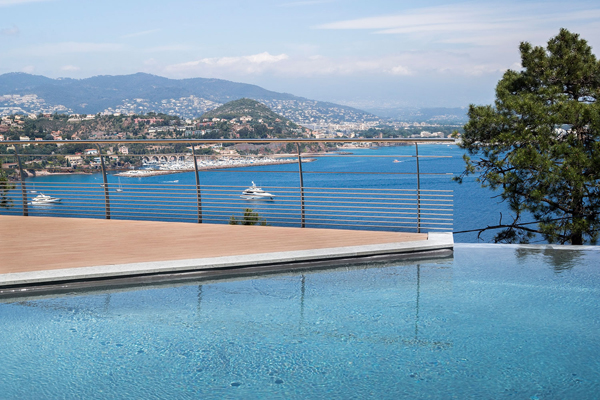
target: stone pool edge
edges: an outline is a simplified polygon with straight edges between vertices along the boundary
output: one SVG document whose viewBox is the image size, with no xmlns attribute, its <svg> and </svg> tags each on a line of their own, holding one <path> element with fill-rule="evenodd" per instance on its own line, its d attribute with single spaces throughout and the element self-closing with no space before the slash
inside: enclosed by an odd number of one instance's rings
<svg viewBox="0 0 600 400">
<path fill-rule="evenodd" d="M 438 250 L 453 250 L 454 242 L 452 232 L 442 233 L 429 233 L 427 241 L 418 241 L 389 243 L 370 245 L 293 251 L 193 259 L 105 265 L 14 273 L 0 274 L 0 288 L 45 284 L 63 282 L 115 278 L 148 275 L 169 274 L 181 272 L 251 267 L 266 265 L 300 262 L 323 261 L 344 258 L 356 258 L 380 255 L 399 255 Z"/>
</svg>

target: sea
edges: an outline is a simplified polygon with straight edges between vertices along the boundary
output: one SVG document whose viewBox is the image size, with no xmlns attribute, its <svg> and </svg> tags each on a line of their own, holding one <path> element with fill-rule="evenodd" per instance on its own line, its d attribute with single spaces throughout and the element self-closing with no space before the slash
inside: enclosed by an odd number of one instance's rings
<svg viewBox="0 0 600 400">
<path fill-rule="evenodd" d="M 451 179 L 461 174 L 466 166 L 463 157 L 465 151 L 452 144 L 419 144 L 419 154 L 420 186 L 422 190 L 440 190 L 451 191 L 453 198 L 453 224 L 447 229 L 455 232 L 455 242 L 473 243 L 491 241 L 497 231 L 486 231 L 480 234 L 475 230 L 498 224 L 501 218 L 506 222 L 510 214 L 508 207 L 499 197 L 500 193 L 481 187 L 475 176 L 466 177 L 461 185 Z M 417 189 L 415 146 L 394 146 L 388 147 L 348 149 L 339 154 L 318 157 L 312 162 L 303 162 L 304 187 L 327 187 L 367 189 Z M 253 182 L 264 188 L 299 187 L 298 164 L 289 164 L 258 166 L 200 171 L 199 176 L 201 186 L 208 187 L 226 184 L 239 189 L 247 187 Z M 167 188 L 171 186 L 195 185 L 194 172 L 183 172 L 165 175 L 127 178 L 109 174 L 108 181 L 113 188 L 121 184 L 126 188 L 128 184 L 157 185 Z M 83 174 L 39 176 L 27 178 L 28 189 L 65 181 L 74 184 L 96 184 L 101 188 L 102 174 Z M 32 209 L 30 215 L 53 215 L 42 209 Z M 274 205 L 262 203 L 256 206 L 260 212 L 268 212 L 267 208 Z M 16 201 L 11 213 L 19 213 L 20 201 Z M 195 205 L 193 196 L 188 199 L 191 214 Z M 85 216 L 86 210 L 82 210 L 80 215 L 68 216 Z M 97 207 L 102 208 L 103 204 L 100 200 Z M 7 210 L 0 210 L 1 214 L 7 214 Z M 101 197 L 101 189 L 96 193 Z"/>
</svg>

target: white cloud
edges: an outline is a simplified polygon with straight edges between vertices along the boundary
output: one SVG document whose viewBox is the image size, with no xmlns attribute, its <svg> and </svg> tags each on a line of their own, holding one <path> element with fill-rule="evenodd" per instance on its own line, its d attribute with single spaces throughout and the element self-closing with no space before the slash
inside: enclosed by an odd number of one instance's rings
<svg viewBox="0 0 600 400">
<path fill-rule="evenodd" d="M 435 43 L 489 45 L 493 46 L 503 43 L 513 42 L 515 37 L 525 40 L 532 35 L 538 36 L 541 31 L 542 36 L 548 38 L 558 32 L 559 27 L 588 22 L 596 25 L 600 15 L 600 6 L 586 7 L 570 3 L 547 2 L 530 4 L 516 3 L 503 3 L 501 7 L 496 3 L 469 3 L 423 8 L 410 9 L 401 14 L 387 15 L 334 22 L 316 26 L 317 29 L 342 30 L 370 30 L 376 34 L 397 34 L 406 35 L 417 40 L 423 40 L 428 44 Z"/>
<path fill-rule="evenodd" d="M 1 29 L 0 32 L 1 35 L 10 36 L 15 36 L 19 35 L 20 31 L 18 27 L 13 25 L 13 27 L 9 28 Z"/>
<path fill-rule="evenodd" d="M 448 52 L 409 52 L 378 57 L 366 56 L 357 56 L 342 58 L 336 58 L 319 55 L 289 57 L 287 54 L 274 55 L 263 53 L 251 56 L 235 57 L 207 58 L 199 60 L 170 65 L 154 72 L 177 77 L 207 76 L 228 79 L 232 77 L 255 76 L 268 74 L 292 78 L 312 77 L 367 76 L 389 77 L 399 79 L 411 76 L 438 74 L 446 76 L 461 76 L 465 77 L 502 72 L 507 68 L 501 63 L 495 63 L 472 59 L 467 55 Z"/>
<path fill-rule="evenodd" d="M 390 71 L 392 75 L 410 75 L 413 73 L 406 67 L 401 65 L 397 65 L 397 66 L 392 67 Z"/>
<path fill-rule="evenodd" d="M 288 59 L 290 57 L 286 54 L 272 55 L 267 52 L 247 56 L 231 57 L 209 58 L 204 58 L 199 60 L 166 66 L 166 71 L 184 73 L 190 71 L 211 69 L 215 67 L 227 69 L 233 71 L 245 73 L 261 73 L 268 69 L 271 65 Z"/>
<path fill-rule="evenodd" d="M 66 65 L 64 66 L 63 66 L 59 69 L 62 71 L 70 72 L 79 71 L 80 69 L 79 67 L 71 65 Z"/>
<path fill-rule="evenodd" d="M 22 68 L 21 67 L 21 72 L 30 73 L 30 74 L 34 72 L 35 71 L 35 67 L 31 65 L 29 65 Z"/>
</svg>

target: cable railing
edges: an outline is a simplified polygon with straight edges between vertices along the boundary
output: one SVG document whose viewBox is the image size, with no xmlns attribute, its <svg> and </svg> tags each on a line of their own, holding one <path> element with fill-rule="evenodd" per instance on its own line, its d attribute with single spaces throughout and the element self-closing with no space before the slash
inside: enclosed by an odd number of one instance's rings
<svg viewBox="0 0 600 400">
<path fill-rule="evenodd" d="M 444 155 L 419 154 L 419 142 L 451 142 L 452 139 L 313 139 L 241 140 L 213 139 L 202 140 L 64 141 L 0 142 L 0 146 L 10 146 L 0 157 L 10 178 L 8 182 L 0 182 L 0 193 L 9 207 L 0 207 L 0 213 L 7 215 L 71 217 L 213 223 L 265 224 L 279 226 L 429 232 L 434 231 L 453 231 L 453 193 L 441 184 L 423 186 L 423 180 L 449 183 L 451 174 L 423 167 L 422 162 L 449 157 Z M 296 151 L 285 155 L 260 156 L 248 154 L 197 154 L 199 145 L 229 145 L 241 144 L 293 144 Z M 368 144 L 386 144 L 390 150 L 398 150 L 398 154 L 365 154 L 364 150 L 349 151 L 331 148 L 341 142 Z M 88 154 L 45 154 L 35 146 L 66 144 L 89 144 Z M 145 144 L 149 149 L 137 149 L 139 153 L 130 155 L 112 154 L 111 145 Z M 148 147 L 179 145 L 180 151 L 160 153 Z M 74 167 L 65 156 L 80 157 L 87 165 Z M 256 180 L 262 191 L 255 197 L 246 195 Z"/>
</svg>

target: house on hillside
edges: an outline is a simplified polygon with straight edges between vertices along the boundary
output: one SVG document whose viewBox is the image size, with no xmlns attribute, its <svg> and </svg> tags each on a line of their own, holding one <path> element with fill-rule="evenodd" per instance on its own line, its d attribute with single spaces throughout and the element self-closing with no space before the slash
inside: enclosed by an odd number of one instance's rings
<svg viewBox="0 0 600 400">
<path fill-rule="evenodd" d="M 65 158 L 71 166 L 81 165 L 83 162 L 83 161 L 80 155 L 66 155 Z"/>
</svg>

